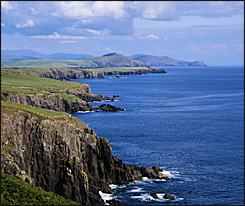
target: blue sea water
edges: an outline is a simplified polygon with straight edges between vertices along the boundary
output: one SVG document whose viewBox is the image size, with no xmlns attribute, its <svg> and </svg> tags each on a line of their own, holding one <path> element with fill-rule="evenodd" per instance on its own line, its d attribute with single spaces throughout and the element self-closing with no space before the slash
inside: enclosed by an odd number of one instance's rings
<svg viewBox="0 0 245 206">
<path fill-rule="evenodd" d="M 123 204 L 142 205 L 244 205 L 244 71 L 244 67 L 203 67 L 177 68 L 165 68 L 167 74 L 152 74 L 132 76 L 116 79 L 111 78 L 72 80 L 88 83 L 93 92 L 107 96 L 119 95 L 123 97 L 114 102 L 105 102 L 118 107 L 125 108 L 126 112 L 109 112 L 73 113 L 72 115 L 89 124 L 100 137 L 106 137 L 109 141 L 114 155 L 122 159 L 124 163 L 148 167 L 155 165 L 160 166 L 171 179 L 165 181 L 144 179 L 135 183 L 118 187 L 112 184 L 114 194 L 112 198 L 120 200 Z M 162 195 L 166 193 L 176 196 L 176 200 L 165 200 Z M 156 192 L 160 198 L 155 200 L 149 195 L 152 191 Z M 103 103 L 92 103 L 96 106 Z"/>
</svg>

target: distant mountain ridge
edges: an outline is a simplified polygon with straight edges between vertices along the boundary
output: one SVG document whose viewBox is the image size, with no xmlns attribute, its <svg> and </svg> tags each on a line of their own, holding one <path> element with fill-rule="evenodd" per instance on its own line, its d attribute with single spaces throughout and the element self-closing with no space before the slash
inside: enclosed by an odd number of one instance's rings
<svg viewBox="0 0 245 206">
<path fill-rule="evenodd" d="M 105 67 L 113 67 L 113 66 L 117 67 L 121 66 L 132 67 L 138 67 L 161 66 L 208 66 L 202 61 L 196 61 L 190 62 L 188 61 L 178 60 L 165 56 L 156 56 L 144 54 L 138 54 L 127 57 L 116 53 L 109 53 L 99 57 L 93 57 L 92 55 L 82 54 L 55 53 L 53 54 L 42 54 L 42 53 L 27 49 L 20 50 L 1 50 L 1 62 L 8 62 L 26 60 L 82 60 L 87 60 L 79 65 L 83 68 L 88 67 L 86 68 Z M 77 61 L 73 64 L 70 65 L 77 65 Z"/>
<path fill-rule="evenodd" d="M 117 67 L 115 68 L 122 67 L 149 67 L 149 65 L 139 60 L 134 60 L 132 59 L 116 53 L 110 53 L 103 56 L 93 57 L 83 59 L 75 60 L 68 59 L 64 60 L 56 59 L 35 59 L 16 61 L 1 62 L 1 68 L 68 68 L 87 69 L 98 68 Z"/>
<path fill-rule="evenodd" d="M 19 50 L 1 50 L 1 62 L 16 61 L 25 60 L 44 59 L 64 60 L 68 59 L 73 60 L 79 60 L 87 58 L 92 57 L 92 55 L 84 54 L 76 54 L 62 53 L 46 54 L 42 54 L 42 53 L 27 49 L 23 49 Z"/>
<path fill-rule="evenodd" d="M 139 60 L 148 64 L 151 66 L 208 66 L 202 61 L 195 61 L 191 62 L 180 60 L 176 60 L 172 58 L 165 56 L 160 56 L 162 57 L 157 56 L 142 54 L 135 54 L 137 55 L 129 56 L 129 57 L 136 60 Z"/>
</svg>

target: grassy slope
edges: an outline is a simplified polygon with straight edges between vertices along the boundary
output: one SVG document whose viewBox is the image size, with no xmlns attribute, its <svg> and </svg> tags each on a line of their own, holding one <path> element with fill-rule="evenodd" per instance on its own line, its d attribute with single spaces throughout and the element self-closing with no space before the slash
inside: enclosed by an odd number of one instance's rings
<svg viewBox="0 0 245 206">
<path fill-rule="evenodd" d="M 55 118 L 68 117 L 68 115 L 62 113 L 54 112 L 53 112 L 46 110 L 41 109 L 28 106 L 16 104 L 7 102 L 1 101 L 1 110 L 7 112 L 13 112 L 18 110 L 22 110 L 30 112 L 44 118 L 48 118 L 51 119 Z"/>
<path fill-rule="evenodd" d="M 3 62 L 1 64 L 1 68 L 9 68 L 13 67 L 18 68 L 80 68 L 78 67 L 85 68 L 96 68 L 107 65 L 107 63 L 114 64 L 116 67 L 121 66 L 129 67 L 132 65 L 145 66 L 145 63 L 142 62 L 138 60 L 134 60 L 124 56 L 122 55 L 117 54 L 113 55 L 98 57 L 89 58 L 81 60 L 52 60 L 48 59 L 34 60 L 23 60 L 19 61 Z"/>
<path fill-rule="evenodd" d="M 63 94 L 59 94 L 57 91 L 67 89 L 65 90 L 79 88 L 83 85 L 82 84 L 78 82 L 72 82 L 62 81 L 44 78 L 39 77 L 33 74 L 29 73 L 22 69 L 18 70 L 14 69 L 2 69 L 1 72 L 1 90 L 4 91 L 12 92 L 13 93 L 30 94 L 37 95 L 35 94 L 41 93 L 47 95 L 49 95 L 55 93 L 59 96 L 69 100 L 76 99 L 82 100 L 78 97 L 76 97 L 71 95 Z"/>
<path fill-rule="evenodd" d="M 1 205 L 78 205 L 78 204 L 70 200 L 51 192 L 48 192 L 39 187 L 36 187 L 28 183 L 18 179 L 10 175 L 8 175 L 1 173 Z"/>
</svg>

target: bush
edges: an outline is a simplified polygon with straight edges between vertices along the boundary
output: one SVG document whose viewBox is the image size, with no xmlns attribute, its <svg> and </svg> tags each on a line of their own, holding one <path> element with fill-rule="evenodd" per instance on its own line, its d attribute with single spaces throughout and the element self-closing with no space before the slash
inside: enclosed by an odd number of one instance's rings
<svg viewBox="0 0 245 206">
<path fill-rule="evenodd" d="M 79 204 L 56 194 L 52 192 L 48 192 L 43 189 L 40 187 L 36 187 L 28 183 L 23 181 L 16 178 L 11 175 L 9 175 L 1 173 L 1 205 L 77 205 Z"/>
</svg>

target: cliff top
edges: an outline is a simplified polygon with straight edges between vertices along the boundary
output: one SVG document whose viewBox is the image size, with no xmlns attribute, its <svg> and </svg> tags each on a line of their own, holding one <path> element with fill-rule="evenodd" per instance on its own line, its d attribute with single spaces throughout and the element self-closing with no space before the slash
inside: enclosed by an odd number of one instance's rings
<svg viewBox="0 0 245 206">
<path fill-rule="evenodd" d="M 35 95 L 39 94 L 50 95 L 55 94 L 60 97 L 62 97 L 65 99 L 71 100 L 75 99 L 82 100 L 81 98 L 71 95 L 67 94 L 62 94 L 61 91 L 64 90 L 74 90 L 79 89 L 83 86 L 87 86 L 89 85 L 77 82 L 75 82 L 61 81 L 52 79 L 44 78 L 39 77 L 34 74 L 27 72 L 29 70 L 21 69 L 3 69 L 1 72 L 1 91 L 12 92 L 10 93 L 29 94 Z M 46 72 L 47 69 L 39 69 L 40 71 L 38 72 Z"/>
</svg>

